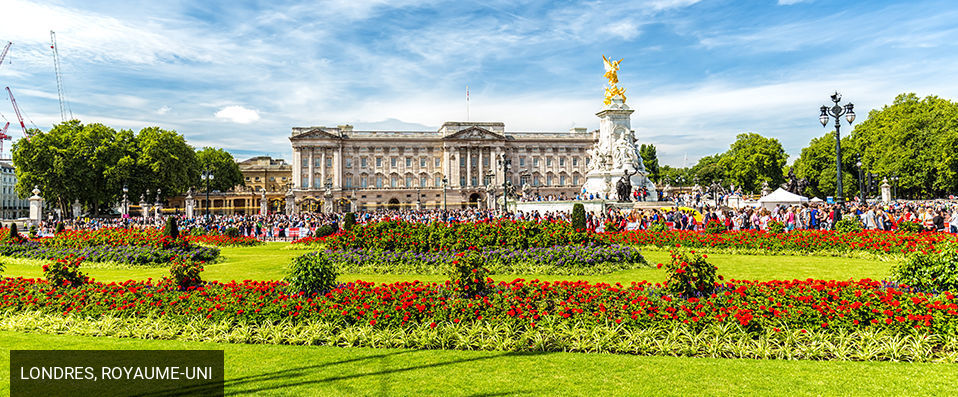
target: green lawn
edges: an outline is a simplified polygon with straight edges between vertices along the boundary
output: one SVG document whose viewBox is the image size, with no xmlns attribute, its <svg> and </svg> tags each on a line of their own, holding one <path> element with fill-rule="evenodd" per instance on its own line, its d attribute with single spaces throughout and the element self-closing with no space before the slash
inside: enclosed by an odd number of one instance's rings
<svg viewBox="0 0 958 397">
<path fill-rule="evenodd" d="M 869 278 L 878 279 L 887 277 L 892 263 L 875 260 L 833 257 L 709 254 L 709 259 L 727 279 L 769 280 L 774 279 L 804 279 L 808 278 L 829 279 Z M 292 258 L 309 251 L 285 250 L 287 243 L 270 243 L 256 247 L 222 248 L 222 261 L 207 265 L 202 277 L 207 280 L 274 280 L 283 278 L 286 266 Z M 511 281 L 516 278 L 548 280 L 585 280 L 593 282 L 624 283 L 642 280 L 661 283 L 665 278 L 664 272 L 653 265 L 669 260 L 668 251 L 644 251 L 644 255 L 652 266 L 648 268 L 623 271 L 605 275 L 587 276 L 511 275 L 496 275 L 495 279 Z M 167 268 L 145 269 L 88 269 L 86 273 L 100 281 L 121 281 L 132 279 L 160 278 L 168 274 Z M 361 280 L 378 282 L 412 281 L 440 281 L 446 278 L 440 275 L 390 275 L 344 274 L 339 277 L 340 281 L 350 281 Z M 9 277 L 41 277 L 41 271 L 38 265 L 31 265 L 12 263 L 7 265 L 3 275 Z"/>
<path fill-rule="evenodd" d="M 228 395 L 264 394 L 269 395 L 497 395 L 530 394 L 593 395 L 619 394 L 640 395 L 953 395 L 958 387 L 958 370 L 952 365 L 878 362 L 800 361 L 650 357 L 606 354 L 477 352 L 471 351 L 418 351 L 414 350 L 262 345 L 244 345 L 84 337 L 0 332 L 0 367 L 9 368 L 7 351 L 13 349 L 193 349 L 224 349 L 226 359 L 226 391 Z M 0 393 L 8 394 L 9 380 L 0 378 Z"/>
</svg>

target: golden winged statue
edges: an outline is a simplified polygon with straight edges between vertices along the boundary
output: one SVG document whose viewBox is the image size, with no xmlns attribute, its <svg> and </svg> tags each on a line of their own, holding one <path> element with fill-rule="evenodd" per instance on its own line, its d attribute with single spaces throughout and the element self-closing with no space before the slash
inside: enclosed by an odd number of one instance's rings
<svg viewBox="0 0 958 397">
<path fill-rule="evenodd" d="M 621 97 L 623 102 L 626 100 L 625 93 L 625 88 L 617 86 L 618 81 L 617 72 L 619 69 L 619 63 L 623 60 L 613 61 L 602 55 L 606 73 L 603 75 L 609 80 L 609 87 L 605 89 L 605 93 L 604 104 L 609 105 L 616 96 Z"/>
</svg>

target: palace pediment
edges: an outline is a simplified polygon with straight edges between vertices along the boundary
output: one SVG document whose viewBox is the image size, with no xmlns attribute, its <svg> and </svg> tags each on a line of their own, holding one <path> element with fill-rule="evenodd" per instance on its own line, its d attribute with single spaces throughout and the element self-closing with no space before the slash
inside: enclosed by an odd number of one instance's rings
<svg viewBox="0 0 958 397">
<path fill-rule="evenodd" d="M 442 138 L 445 140 L 506 140 L 506 136 L 478 127 L 471 127 L 455 132 Z"/>
<path fill-rule="evenodd" d="M 291 139 L 341 139 L 340 135 L 336 132 L 335 128 L 332 133 L 321 128 L 314 128 L 307 131 L 294 135 Z"/>
</svg>

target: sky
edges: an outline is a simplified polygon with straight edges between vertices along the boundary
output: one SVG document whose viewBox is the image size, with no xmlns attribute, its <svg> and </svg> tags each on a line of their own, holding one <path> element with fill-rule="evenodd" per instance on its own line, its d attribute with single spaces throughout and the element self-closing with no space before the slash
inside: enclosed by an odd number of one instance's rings
<svg viewBox="0 0 958 397">
<path fill-rule="evenodd" d="M 99 122 L 115 128 L 137 130 L 151 125 L 178 131 L 194 146 L 224 147 L 240 160 L 262 154 L 291 159 L 291 127 L 350 125 L 363 130 L 436 130 L 443 122 L 467 120 L 466 90 L 469 86 L 469 121 L 504 121 L 507 131 L 566 131 L 573 127 L 598 128 L 604 85 L 602 55 L 622 60 L 618 77 L 635 112 L 631 120 L 638 142 L 655 144 L 661 164 L 691 167 L 700 157 L 726 151 L 739 133 L 753 132 L 778 139 L 793 160 L 810 140 L 827 132 L 818 122 L 819 109 L 836 90 L 856 106 L 857 124 L 904 92 L 958 99 L 958 3 L 951 1 L 697 0 L 599 1 L 441 1 L 437 0 L 229 1 L 166 0 L 149 2 L 88 0 L 36 1 L 0 0 L 0 46 L 14 42 L 0 69 L 0 86 L 11 87 L 28 125 L 47 130 L 61 120 L 49 31 L 55 30 L 68 111 L 85 123 Z M 9 100 L 2 95 L 0 113 L 11 125 L 8 134 L 15 140 L 22 136 Z"/>
</svg>

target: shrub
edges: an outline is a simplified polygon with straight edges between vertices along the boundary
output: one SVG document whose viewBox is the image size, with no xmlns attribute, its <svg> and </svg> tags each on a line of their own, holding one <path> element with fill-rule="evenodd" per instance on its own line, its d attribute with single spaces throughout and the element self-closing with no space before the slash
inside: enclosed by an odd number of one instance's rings
<svg viewBox="0 0 958 397">
<path fill-rule="evenodd" d="M 356 222 L 355 215 L 353 212 L 349 212 L 345 214 L 343 223 L 344 223 L 343 229 L 348 231 L 352 229 Z"/>
<path fill-rule="evenodd" d="M 196 287 L 202 284 L 200 273 L 205 270 L 201 263 L 195 262 L 179 257 L 174 257 L 170 266 L 170 276 L 181 292 L 187 290 L 191 287 Z"/>
<path fill-rule="evenodd" d="M 175 217 L 168 217 L 165 226 L 163 230 L 163 235 L 171 238 L 175 239 L 179 237 L 179 231 L 177 223 Z"/>
<path fill-rule="evenodd" d="M 682 250 L 671 250 L 671 261 L 665 265 L 667 273 L 666 290 L 669 294 L 681 297 L 699 297 L 712 294 L 715 289 L 716 278 L 723 279 L 715 273 L 717 268 L 706 261 L 707 255 L 696 255 L 694 251 L 686 252 Z"/>
<path fill-rule="evenodd" d="M 947 244 L 938 248 L 941 252 L 920 252 L 912 254 L 892 269 L 893 278 L 900 283 L 928 291 L 934 290 L 945 291 L 958 291 L 958 244 Z"/>
<path fill-rule="evenodd" d="M 861 232 L 862 228 L 861 224 L 857 218 L 853 216 L 842 218 L 842 219 L 835 223 L 834 228 L 835 231 L 841 233 L 854 233 Z"/>
<path fill-rule="evenodd" d="M 336 282 L 337 273 L 333 264 L 325 254 L 320 252 L 313 252 L 295 258 L 291 264 L 286 279 L 292 289 L 305 294 L 319 293 L 321 294 L 331 290 L 336 286 Z"/>
<path fill-rule="evenodd" d="M 785 230 L 785 226 L 782 222 L 778 221 L 770 221 L 768 224 L 768 228 L 769 232 L 774 233 L 783 233 Z"/>
<path fill-rule="evenodd" d="M 338 227 L 336 223 L 331 223 L 333 224 L 324 225 L 315 229 L 313 237 L 320 238 L 318 237 L 323 237 L 334 234 L 338 231 Z"/>
<path fill-rule="evenodd" d="M 725 232 L 727 229 L 725 225 L 720 221 L 716 220 L 712 220 L 707 223 L 706 228 L 706 232 L 709 234 L 719 234 Z"/>
<path fill-rule="evenodd" d="M 51 284 L 56 287 L 77 287 L 85 283 L 88 279 L 85 274 L 80 272 L 79 268 L 84 258 L 69 256 L 57 260 L 51 264 L 43 265 L 42 269 L 45 278 Z"/>
<path fill-rule="evenodd" d="M 20 239 L 20 236 L 18 232 L 18 227 L 16 223 L 14 222 L 15 223 L 11 223 L 9 230 L 9 236 L 8 238 L 12 241 L 16 241 Z"/>
<path fill-rule="evenodd" d="M 907 232 L 912 232 L 917 233 L 922 231 L 921 225 L 918 223 L 905 220 L 898 223 L 897 227 L 898 231 Z"/>
<path fill-rule="evenodd" d="M 38 229 L 36 225 L 32 225 L 29 227 L 29 231 L 28 231 L 30 238 L 36 238 L 38 235 Z"/>
<path fill-rule="evenodd" d="M 663 222 L 659 221 L 658 222 L 654 222 L 649 225 L 647 229 L 650 232 L 655 232 L 653 233 L 669 231 L 668 230 L 668 226 Z"/>
<path fill-rule="evenodd" d="M 189 230 L 189 234 L 196 237 L 203 236 L 207 236 L 206 231 L 204 228 L 200 227 L 194 227 Z"/>
<path fill-rule="evenodd" d="M 573 229 L 577 230 L 584 230 L 586 227 L 586 217 L 584 207 L 584 205 L 580 203 L 574 203 L 571 216 L 572 225 Z"/>
<path fill-rule="evenodd" d="M 451 263 L 449 267 L 448 274 L 459 295 L 465 297 L 471 297 L 481 295 L 485 295 L 490 289 L 489 271 L 483 266 L 484 258 L 475 251 L 471 250 L 455 254 L 456 258 Z"/>
<path fill-rule="evenodd" d="M 58 234 L 62 232 L 64 230 L 64 226 L 63 222 L 58 222 L 55 227 L 54 234 Z"/>
<path fill-rule="evenodd" d="M 618 232 L 618 223 L 610 221 L 606 221 L 604 225 L 604 232 L 609 233 L 614 232 Z"/>
<path fill-rule="evenodd" d="M 240 237 L 240 232 L 238 228 L 234 227 L 229 227 L 224 231 L 223 235 L 233 238 Z"/>
</svg>

